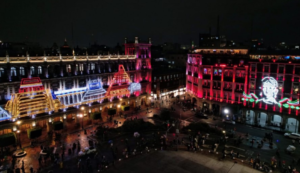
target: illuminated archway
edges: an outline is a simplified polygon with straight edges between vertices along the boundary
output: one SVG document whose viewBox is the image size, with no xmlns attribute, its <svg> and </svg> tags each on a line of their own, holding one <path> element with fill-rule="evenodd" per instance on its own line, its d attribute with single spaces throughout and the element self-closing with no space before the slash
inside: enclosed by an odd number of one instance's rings
<svg viewBox="0 0 300 173">
<path fill-rule="evenodd" d="M 280 127 L 282 121 L 282 117 L 279 115 L 274 115 L 271 124 L 272 122 L 274 126 L 276 126 Z"/>
<path fill-rule="evenodd" d="M 297 119 L 293 118 L 288 118 L 287 121 L 286 126 L 286 130 L 291 132 L 298 133 L 299 121 Z"/>
<path fill-rule="evenodd" d="M 254 123 L 255 113 L 253 110 L 250 110 L 246 115 L 246 123 L 249 124 L 254 125 L 255 121 Z"/>
<path fill-rule="evenodd" d="M 262 126 L 262 127 L 266 126 L 266 124 L 268 117 L 266 113 L 262 112 L 261 112 L 259 117 L 258 118 L 258 125 Z"/>
</svg>

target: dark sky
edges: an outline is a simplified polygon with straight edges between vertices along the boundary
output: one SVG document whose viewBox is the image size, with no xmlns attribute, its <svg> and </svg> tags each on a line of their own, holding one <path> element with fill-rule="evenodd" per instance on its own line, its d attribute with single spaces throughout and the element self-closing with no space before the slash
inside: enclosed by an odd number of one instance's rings
<svg viewBox="0 0 300 173">
<path fill-rule="evenodd" d="M 220 33 L 233 40 L 242 41 L 250 37 L 251 25 L 251 18 L 253 18 L 253 37 L 258 38 L 264 38 L 265 42 L 274 43 L 282 41 L 290 43 L 300 43 L 300 0 L 294 0 L 185 0 L 72 0 L 1 0 L 0 3 L 0 40 L 9 41 L 24 41 L 39 42 L 44 46 L 50 46 L 55 42 L 62 46 L 65 37 L 71 44 L 72 38 L 72 22 L 74 30 L 74 44 L 81 46 L 86 46 L 95 41 L 100 44 L 114 45 L 118 42 L 122 43 L 125 37 L 132 40 L 136 35 L 145 40 L 151 37 L 154 44 L 159 44 L 163 42 L 176 42 L 187 44 L 193 39 L 198 44 L 198 36 L 199 32 L 208 32 L 210 25 L 214 34 L 216 30 L 217 15 L 220 14 Z"/>
</svg>

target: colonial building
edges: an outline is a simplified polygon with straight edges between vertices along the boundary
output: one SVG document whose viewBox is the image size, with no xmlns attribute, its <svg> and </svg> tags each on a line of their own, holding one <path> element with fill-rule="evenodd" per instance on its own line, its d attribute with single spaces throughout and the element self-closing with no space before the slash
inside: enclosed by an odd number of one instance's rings
<svg viewBox="0 0 300 173">
<path fill-rule="evenodd" d="M 34 126 L 47 127 L 49 122 L 69 120 L 78 120 L 79 107 L 85 106 L 88 113 L 98 112 L 107 113 L 107 109 L 113 107 L 120 108 L 120 105 L 128 105 L 133 108 L 137 106 L 148 105 L 151 88 L 152 71 L 151 62 L 151 39 L 146 43 L 140 43 L 137 36 L 134 41 L 129 43 L 126 38 L 124 43 L 125 53 L 102 55 L 98 52 L 76 52 L 72 50 L 66 45 L 63 46 L 63 51 L 46 52 L 42 55 L 38 54 L 30 54 L 30 52 L 25 52 L 25 54 L 14 54 L 11 56 L 8 51 L 5 57 L 0 57 L 0 100 L 3 105 L 0 109 L 0 120 L 5 121 L 0 127 L 0 134 L 7 133 L 16 128 L 14 121 L 18 120 L 23 121 L 20 129 L 24 131 Z"/>
<path fill-rule="evenodd" d="M 226 119 L 230 119 L 254 125 L 263 126 L 272 126 L 275 128 L 285 129 L 293 132 L 297 132 L 299 128 L 299 122 L 297 117 L 299 108 L 299 84 L 300 64 L 298 63 L 300 56 L 295 52 L 270 52 L 264 51 L 250 52 L 246 49 L 214 48 L 208 49 L 195 49 L 193 53 L 188 55 L 186 74 L 187 75 L 186 84 L 187 95 L 189 95 L 196 108 L 206 111 L 212 111 L 216 115 L 221 115 Z"/>
</svg>

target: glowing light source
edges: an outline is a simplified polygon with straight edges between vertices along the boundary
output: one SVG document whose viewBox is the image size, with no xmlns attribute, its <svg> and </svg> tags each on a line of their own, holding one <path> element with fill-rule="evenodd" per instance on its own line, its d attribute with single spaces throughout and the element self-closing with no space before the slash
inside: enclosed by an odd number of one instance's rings
<svg viewBox="0 0 300 173">
<path fill-rule="evenodd" d="M 262 90 L 260 94 L 261 98 L 258 98 L 255 93 L 246 94 L 244 91 L 242 100 L 244 100 L 257 103 L 262 101 L 263 102 L 270 105 L 278 105 L 279 107 L 283 106 L 285 108 L 297 109 L 297 106 L 299 110 L 300 102 L 299 104 L 299 99 L 293 101 L 288 98 L 284 98 L 278 101 L 276 100 L 278 92 L 278 82 L 272 77 L 264 77 L 262 80 Z"/>
<path fill-rule="evenodd" d="M 224 113 L 227 114 L 229 113 L 229 110 L 228 109 L 224 109 Z"/>
</svg>

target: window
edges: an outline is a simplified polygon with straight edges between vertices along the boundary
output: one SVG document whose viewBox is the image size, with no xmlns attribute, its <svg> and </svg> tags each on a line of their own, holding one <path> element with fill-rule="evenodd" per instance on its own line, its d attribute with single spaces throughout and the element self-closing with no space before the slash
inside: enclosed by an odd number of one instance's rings
<svg viewBox="0 0 300 173">
<path fill-rule="evenodd" d="M 251 78 L 255 78 L 255 74 L 251 74 L 250 77 Z"/>
<path fill-rule="evenodd" d="M 156 77 L 154 75 L 154 81 L 156 81 Z"/>
<path fill-rule="evenodd" d="M 89 66 L 89 70 L 95 70 L 95 63 L 90 63 Z"/>
<path fill-rule="evenodd" d="M 79 71 L 79 68 L 77 63 L 76 66 L 76 71 Z"/>
<path fill-rule="evenodd" d="M 279 73 L 284 73 L 284 66 L 279 66 Z"/>
<path fill-rule="evenodd" d="M 42 67 L 40 66 L 38 66 L 38 74 L 42 74 Z"/>
<path fill-rule="evenodd" d="M 84 69 L 84 65 L 83 64 L 79 64 L 79 71 L 81 71 L 81 73 Z"/>
<path fill-rule="evenodd" d="M 256 66 L 257 65 L 253 64 L 251 66 L 251 71 L 254 72 L 255 72 Z"/>
<path fill-rule="evenodd" d="M 214 75 L 218 75 L 218 69 L 214 69 Z"/>
<path fill-rule="evenodd" d="M 66 66 L 66 71 L 67 73 L 71 73 L 71 65 L 70 64 Z"/>
<path fill-rule="evenodd" d="M 153 85 L 154 89 L 156 89 L 156 85 L 155 84 Z"/>
<path fill-rule="evenodd" d="M 30 74 L 33 75 L 35 74 L 35 69 L 32 65 L 30 68 Z"/>
<path fill-rule="evenodd" d="M 16 68 L 15 67 L 11 67 L 11 76 L 16 76 Z"/>
<path fill-rule="evenodd" d="M 23 76 L 25 76 L 25 71 L 24 67 L 20 67 L 19 72 L 20 70 L 20 75 Z"/>
<path fill-rule="evenodd" d="M 269 72 L 269 66 L 264 66 L 264 72 Z"/>
<path fill-rule="evenodd" d="M 219 69 L 218 72 L 219 76 L 222 76 L 222 69 Z"/>
<path fill-rule="evenodd" d="M 293 86 L 293 94 L 298 94 L 299 92 L 299 83 L 294 83 Z"/>
<path fill-rule="evenodd" d="M 4 69 L 2 68 L 0 68 L 0 77 L 3 77 L 4 73 Z"/>
<path fill-rule="evenodd" d="M 204 75 L 205 74 L 207 74 L 207 69 L 205 67 L 203 70 Z"/>
<path fill-rule="evenodd" d="M 250 89 L 255 89 L 255 81 L 251 81 L 250 84 Z"/>
</svg>

